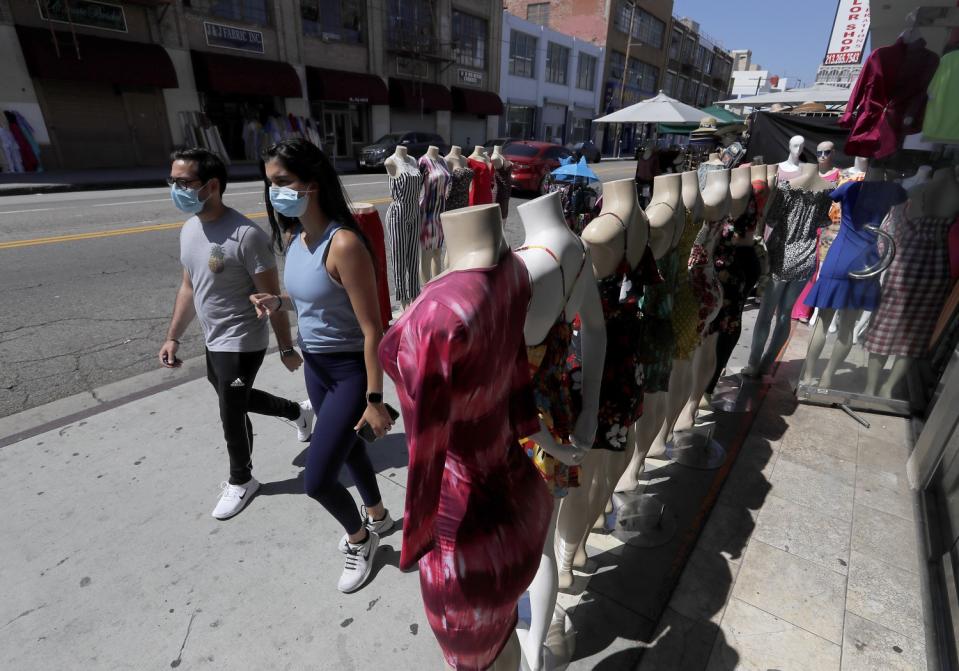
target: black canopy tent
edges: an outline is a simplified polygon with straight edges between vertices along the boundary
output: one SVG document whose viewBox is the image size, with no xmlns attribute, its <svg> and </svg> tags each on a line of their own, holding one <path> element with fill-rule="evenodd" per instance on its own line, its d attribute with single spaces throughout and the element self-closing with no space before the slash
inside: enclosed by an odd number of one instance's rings
<svg viewBox="0 0 959 671">
<path fill-rule="evenodd" d="M 801 160 L 808 162 L 816 162 L 816 146 L 823 141 L 832 141 L 836 147 L 833 156 L 834 165 L 841 168 L 851 167 L 854 157 L 845 155 L 844 150 L 849 130 L 840 127 L 837 122 L 837 118 L 805 117 L 781 113 L 760 111 L 752 114 L 749 139 L 745 156 L 745 161 L 752 161 L 754 156 L 762 156 L 765 164 L 777 163 L 786 159 L 789 153 L 789 141 L 792 136 L 801 135 L 805 140 Z"/>
</svg>

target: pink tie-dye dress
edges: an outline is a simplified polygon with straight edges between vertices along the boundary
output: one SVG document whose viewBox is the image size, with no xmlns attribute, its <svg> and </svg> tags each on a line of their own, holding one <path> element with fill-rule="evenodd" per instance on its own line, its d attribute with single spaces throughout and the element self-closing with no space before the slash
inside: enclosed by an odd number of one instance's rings
<svg viewBox="0 0 959 671">
<path fill-rule="evenodd" d="M 418 299 L 385 335 L 378 352 L 385 371 L 394 380 L 401 403 L 409 453 L 409 466 L 400 568 L 405 570 L 419 562 L 421 588 L 427 617 L 449 665 L 458 670 L 486 669 L 494 662 L 511 635 L 517 620 L 517 602 L 537 572 L 553 505 L 550 493 L 517 440 L 539 431 L 538 411 L 533 398 L 523 330 L 530 293 L 529 278 L 520 258 L 508 251 L 494 268 L 449 272 L 426 285 Z"/>
</svg>

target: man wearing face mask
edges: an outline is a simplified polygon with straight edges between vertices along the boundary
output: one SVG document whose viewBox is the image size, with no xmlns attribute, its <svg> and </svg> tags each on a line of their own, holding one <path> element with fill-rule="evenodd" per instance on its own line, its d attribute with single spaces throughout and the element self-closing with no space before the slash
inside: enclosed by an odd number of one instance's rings
<svg viewBox="0 0 959 671">
<path fill-rule="evenodd" d="M 222 196 L 227 184 L 226 166 L 218 156 L 202 148 L 174 151 L 169 182 L 174 206 L 190 216 L 180 232 L 180 256 L 183 272 L 167 337 L 158 354 L 162 365 L 171 368 L 182 364 L 176 357 L 179 340 L 194 316 L 198 317 L 205 335 L 207 375 L 219 398 L 219 409 L 230 462 L 230 479 L 221 486 L 221 496 L 212 514 L 216 519 L 228 519 L 241 511 L 260 486 L 252 474 L 252 453 L 253 433 L 248 412 L 285 418 L 295 424 L 300 442 L 311 439 L 314 412 L 308 401 L 297 403 L 256 389 L 252 386 L 269 344 L 269 334 L 265 321 L 259 320 L 247 297 L 253 292 L 279 294 L 278 272 L 268 236 L 253 221 L 223 204 Z M 292 345 L 289 323 L 285 312 L 275 312 L 270 318 L 279 347 L 281 360 L 291 373 L 299 368 L 303 361 Z"/>
</svg>

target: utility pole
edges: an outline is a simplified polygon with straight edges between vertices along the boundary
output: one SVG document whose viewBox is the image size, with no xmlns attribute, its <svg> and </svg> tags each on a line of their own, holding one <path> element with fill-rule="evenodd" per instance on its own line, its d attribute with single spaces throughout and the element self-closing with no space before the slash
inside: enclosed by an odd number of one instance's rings
<svg viewBox="0 0 959 671">
<path fill-rule="evenodd" d="M 622 109 L 624 100 L 625 88 L 629 65 L 629 57 L 631 46 L 632 36 L 632 32 L 635 16 L 635 2 L 630 2 L 630 8 L 631 12 L 627 34 L 627 41 L 625 58 L 619 95 L 619 109 Z M 621 144 L 623 125 L 621 122 L 618 126 L 616 146 L 616 153 L 617 157 L 621 156 Z"/>
</svg>

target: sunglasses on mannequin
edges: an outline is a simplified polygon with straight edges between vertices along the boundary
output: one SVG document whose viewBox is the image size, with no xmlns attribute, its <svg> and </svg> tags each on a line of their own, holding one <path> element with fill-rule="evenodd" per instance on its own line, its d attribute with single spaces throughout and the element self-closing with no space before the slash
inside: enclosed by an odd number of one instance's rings
<svg viewBox="0 0 959 671">
<path fill-rule="evenodd" d="M 833 150 L 819 150 L 815 153 L 820 157 L 825 157 L 830 156 L 833 152 Z"/>
</svg>

